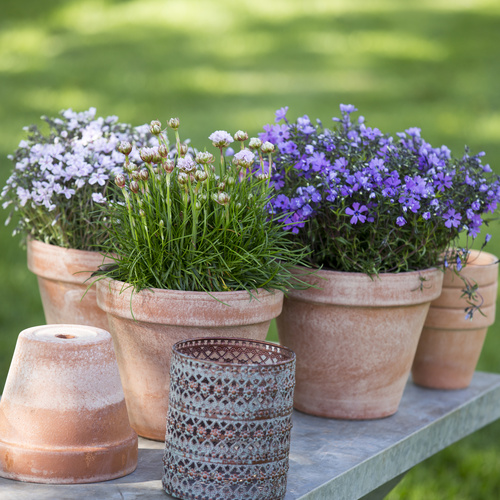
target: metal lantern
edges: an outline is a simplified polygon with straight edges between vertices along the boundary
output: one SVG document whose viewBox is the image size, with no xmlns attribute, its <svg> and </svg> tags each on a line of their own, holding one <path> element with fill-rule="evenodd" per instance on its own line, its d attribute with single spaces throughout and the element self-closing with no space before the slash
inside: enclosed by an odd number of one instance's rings
<svg viewBox="0 0 500 500">
<path fill-rule="evenodd" d="M 246 500 L 281 499 L 285 496 L 295 377 L 295 355 L 291 350 L 275 344 L 245 339 L 206 338 L 179 342 L 174 345 L 171 363 L 170 395 L 165 446 L 163 486 L 167 493 L 183 499 L 210 500 L 231 499 Z"/>
</svg>

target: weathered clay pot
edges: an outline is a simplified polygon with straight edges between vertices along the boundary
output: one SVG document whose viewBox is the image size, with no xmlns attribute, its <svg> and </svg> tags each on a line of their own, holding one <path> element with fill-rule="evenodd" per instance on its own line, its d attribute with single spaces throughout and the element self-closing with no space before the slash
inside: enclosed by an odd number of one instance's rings
<svg viewBox="0 0 500 500">
<path fill-rule="evenodd" d="M 265 340 L 271 320 L 282 311 L 283 293 L 278 291 L 272 293 L 261 290 L 252 299 L 246 291 L 207 293 L 151 289 L 133 293 L 132 288 L 121 282 L 105 279 L 97 283 L 97 304 L 108 314 L 109 328 L 113 338 L 131 425 L 139 435 L 162 442 L 165 436 L 170 378 L 170 358 L 173 345 L 182 340 L 209 337 L 247 338 L 257 340 Z"/>
<path fill-rule="evenodd" d="M 96 482 L 120 477 L 132 472 L 137 466 L 137 435 L 130 427 L 111 337 L 108 332 L 93 327 L 74 325 L 45 325 L 24 330 L 19 336 L 0 405 L 0 476 L 21 481 L 59 484 Z"/>
<path fill-rule="evenodd" d="M 325 417 L 347 419 L 370 419 L 388 416 L 397 411 L 408 376 L 430 302 L 440 295 L 443 276 L 441 270 L 431 269 L 425 271 L 394 274 L 382 274 L 373 278 L 361 273 L 348 273 L 322 270 L 306 279 L 319 288 L 291 291 L 284 302 L 283 311 L 277 320 L 280 342 L 294 351 L 297 357 L 296 385 L 294 407 L 303 412 Z"/>
<path fill-rule="evenodd" d="M 64 248 L 30 239 L 27 248 L 28 269 L 38 276 L 37 278 L 45 316 L 47 324 L 79 324 L 93 326 L 107 330 L 107 322 L 106 315 L 97 307 L 95 285 L 86 291 L 90 283 L 84 283 L 93 271 L 103 263 L 103 256 L 97 252 L 84 251 Z"/>
<path fill-rule="evenodd" d="M 494 255 L 485 252 L 471 251 L 467 264 L 459 273 L 472 283 L 478 283 L 478 292 L 484 301 L 481 307 L 484 316 L 476 311 L 471 319 L 466 318 L 465 309 L 468 305 L 466 299 L 461 297 L 465 284 L 452 270 L 445 270 L 442 295 L 432 302 L 420 339 L 412 369 L 413 382 L 424 387 L 440 389 L 461 389 L 469 386 L 479 359 L 488 328 L 495 322 L 495 314 L 498 279 L 498 259 Z"/>
</svg>

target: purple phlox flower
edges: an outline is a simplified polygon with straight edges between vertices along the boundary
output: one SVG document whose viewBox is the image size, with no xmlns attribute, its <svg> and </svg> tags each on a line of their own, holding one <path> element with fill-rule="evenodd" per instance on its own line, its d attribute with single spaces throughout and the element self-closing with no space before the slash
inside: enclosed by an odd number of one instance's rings
<svg viewBox="0 0 500 500">
<path fill-rule="evenodd" d="M 369 165 L 370 168 L 376 170 L 380 170 L 385 171 L 385 164 L 383 159 L 379 158 L 374 158 L 370 160 Z"/>
<path fill-rule="evenodd" d="M 313 213 L 313 209 L 312 208 L 309 204 L 305 204 L 300 210 L 299 208 L 299 215 L 301 215 L 306 218 L 307 218 Z"/>
<path fill-rule="evenodd" d="M 326 158 L 325 154 L 323 152 L 317 153 L 319 152 L 315 152 L 312 156 L 312 157 L 308 159 L 309 164 L 315 172 L 322 171 L 320 170 L 327 169 L 330 165 L 330 164 Z"/>
<path fill-rule="evenodd" d="M 305 153 L 309 155 L 315 154 L 314 153 L 314 146 L 312 145 L 306 145 L 305 149 Z"/>
<path fill-rule="evenodd" d="M 234 149 L 232 147 L 228 147 L 225 152 L 225 156 L 228 157 L 233 156 L 235 153 Z"/>
<path fill-rule="evenodd" d="M 286 195 L 280 194 L 278 195 L 277 195 L 274 201 L 274 206 L 281 209 L 286 210 L 290 207 L 290 201 L 289 199 Z"/>
<path fill-rule="evenodd" d="M 420 207 L 420 203 L 415 199 L 410 197 L 402 196 L 401 196 L 398 201 L 400 203 L 404 206 L 402 207 L 405 212 L 409 209 L 414 213 L 418 213 L 417 212 Z"/>
<path fill-rule="evenodd" d="M 284 124 L 269 125 L 271 124 L 263 126 L 265 132 L 259 134 L 259 138 L 264 142 L 268 141 L 276 145 L 281 148 L 281 145 L 290 137 L 289 126 Z"/>
<path fill-rule="evenodd" d="M 460 257 L 460 256 L 457 255 L 456 260 L 456 267 L 457 271 L 459 271 L 461 270 L 463 266 L 462 265 L 462 261 Z"/>
<path fill-rule="evenodd" d="M 286 122 L 286 114 L 289 108 L 290 107 L 286 106 L 279 109 L 275 112 L 275 121 L 278 122 L 282 120 L 285 120 Z"/>
<path fill-rule="evenodd" d="M 485 243 L 488 243 L 491 239 L 492 235 L 491 237 L 491 234 L 486 234 L 485 239 Z"/>
<path fill-rule="evenodd" d="M 336 170 L 342 173 L 344 173 L 347 171 L 348 163 L 347 159 L 342 157 L 335 160 L 333 167 Z"/>
<path fill-rule="evenodd" d="M 438 191 L 444 191 L 445 188 L 451 188 L 452 186 L 452 176 L 449 175 L 442 172 L 441 172 L 439 173 L 438 173 L 434 180 Z"/>
<path fill-rule="evenodd" d="M 425 212 L 424 213 L 422 216 L 424 219 L 425 220 L 429 220 L 431 217 L 431 215 L 429 211 Z"/>
<path fill-rule="evenodd" d="M 417 127 L 410 127 L 410 128 L 405 130 L 405 131 L 410 137 L 419 138 L 421 133 L 421 129 Z"/>
<path fill-rule="evenodd" d="M 315 132 L 315 128 L 309 125 L 306 125 L 306 126 L 302 128 L 302 132 L 306 135 L 310 135 L 314 133 Z"/>
<path fill-rule="evenodd" d="M 364 223 L 366 220 L 366 215 L 363 215 L 363 212 L 368 212 L 368 208 L 364 205 L 360 206 L 360 203 L 356 202 L 352 204 L 352 209 L 349 207 L 346 208 L 345 211 L 347 215 L 351 215 L 350 223 L 355 225 L 358 221 Z"/>
<path fill-rule="evenodd" d="M 297 146 L 293 141 L 286 141 L 280 145 L 280 149 L 282 153 L 287 154 L 294 156 L 296 156 L 299 154 Z"/>
<path fill-rule="evenodd" d="M 299 209 L 303 206 L 304 202 L 303 198 L 300 195 L 299 197 L 295 197 L 290 199 L 290 209 L 295 210 L 295 211 Z"/>
<path fill-rule="evenodd" d="M 440 153 L 440 157 L 446 159 L 450 159 L 451 157 L 451 151 L 447 146 L 443 145 L 439 149 Z"/>
<path fill-rule="evenodd" d="M 485 192 L 489 189 L 487 185 L 487 184 L 482 183 L 479 187 L 479 191 L 481 192 Z"/>
<path fill-rule="evenodd" d="M 383 135 L 381 131 L 377 128 L 366 127 L 363 123 L 360 127 L 361 136 L 372 141 L 379 137 Z"/>
<path fill-rule="evenodd" d="M 229 146 L 230 143 L 234 142 L 233 137 L 227 131 L 219 130 L 212 133 L 208 138 L 212 142 L 215 147 L 222 148 Z"/>
<path fill-rule="evenodd" d="M 102 204 L 106 203 L 106 198 L 100 193 L 92 193 L 92 200 L 96 203 Z"/>
<path fill-rule="evenodd" d="M 354 130 L 350 130 L 347 135 L 348 139 L 352 141 L 351 145 L 356 147 L 359 140 L 359 136 L 358 132 Z"/>
<path fill-rule="evenodd" d="M 349 114 L 354 112 L 357 111 L 357 107 L 356 109 L 355 106 L 351 104 L 340 104 L 340 111 L 344 114 Z"/>
<path fill-rule="evenodd" d="M 308 115 L 304 115 L 303 117 L 299 117 L 297 120 L 297 124 L 299 129 L 310 125 L 311 123 L 309 118 Z"/>
<path fill-rule="evenodd" d="M 442 217 L 445 221 L 445 226 L 449 228 L 455 227 L 456 229 L 460 224 L 460 222 L 462 218 L 461 214 L 457 213 L 453 208 L 450 208 Z"/>
<path fill-rule="evenodd" d="M 396 224 L 399 226 L 404 226 L 406 223 L 407 222 L 405 218 L 401 216 L 398 216 L 396 220 Z"/>
</svg>

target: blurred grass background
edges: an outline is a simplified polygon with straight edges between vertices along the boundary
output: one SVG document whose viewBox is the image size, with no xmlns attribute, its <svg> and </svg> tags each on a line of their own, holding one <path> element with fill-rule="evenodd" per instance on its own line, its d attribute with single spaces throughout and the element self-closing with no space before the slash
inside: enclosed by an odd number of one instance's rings
<svg viewBox="0 0 500 500">
<path fill-rule="evenodd" d="M 279 0 L 203 0 L 2 0 L 0 29 L 0 182 L 3 186 L 12 166 L 6 157 L 24 136 L 22 127 L 37 122 L 43 113 L 54 117 L 63 107 L 81 111 L 95 105 L 99 116 L 115 115 L 135 125 L 179 115 L 183 137 L 191 137 L 198 144 L 209 146 L 208 135 L 219 128 L 233 132 L 241 128 L 255 135 L 264 124 L 274 120 L 274 110 L 288 104 L 292 118 L 305 114 L 329 124 L 340 103 L 354 103 L 370 124 L 392 134 L 412 126 L 421 126 L 423 136 L 435 146 L 446 144 L 459 156 L 467 143 L 474 152 L 484 150 L 493 169 L 500 173 L 500 5 L 498 0 Z M 494 423 L 414 468 L 387 498 L 395 499 L 500 499 L 500 423 Z M 0 328 L 0 388 L 4 383 L 18 333 L 25 328 L 45 322 L 34 276 L 26 269 L 26 254 L 10 235 L 12 227 L 0 226 Z M 500 373 L 500 320 L 490 328 L 478 369 Z M 486 250 L 500 256 L 500 227 L 497 221 L 488 230 L 494 236 Z M 0 214 L 3 223 L 8 213 Z"/>
</svg>

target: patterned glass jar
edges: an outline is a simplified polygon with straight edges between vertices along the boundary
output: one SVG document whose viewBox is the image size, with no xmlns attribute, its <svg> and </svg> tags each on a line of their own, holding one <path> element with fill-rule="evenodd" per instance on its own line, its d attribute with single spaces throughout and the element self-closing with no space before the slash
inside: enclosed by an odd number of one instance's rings
<svg viewBox="0 0 500 500">
<path fill-rule="evenodd" d="M 164 460 L 163 487 L 167 493 L 183 499 L 210 500 L 230 499 L 247 500 L 281 499 L 285 496 L 295 377 L 295 355 L 290 349 L 270 343 L 243 339 L 206 338 L 179 342 L 174 345 L 172 355 L 170 393 Z"/>
</svg>

